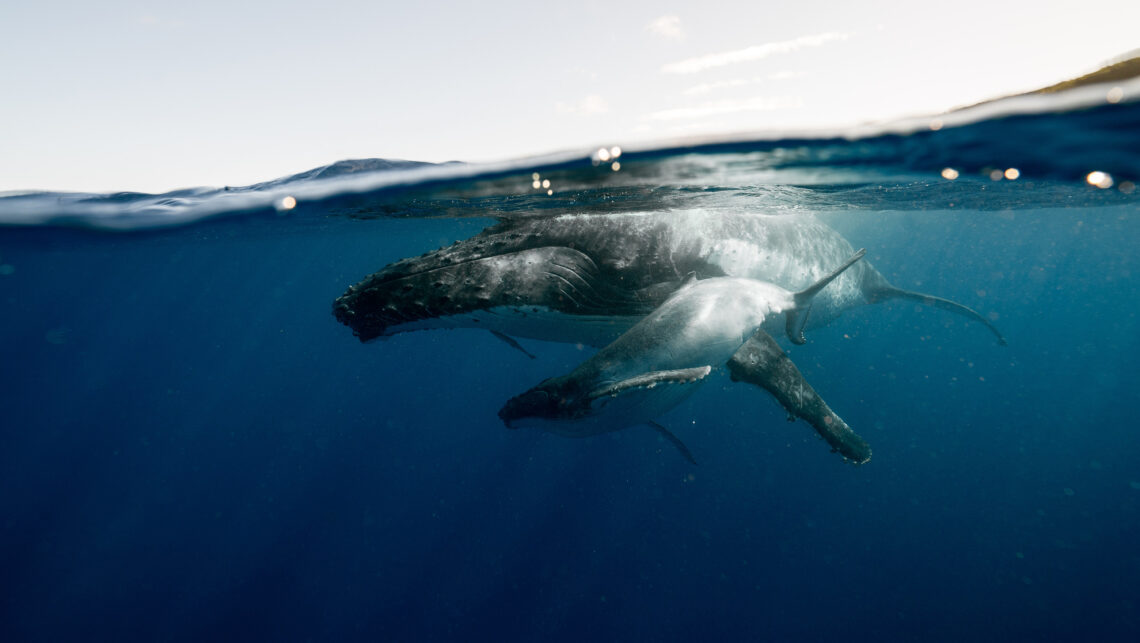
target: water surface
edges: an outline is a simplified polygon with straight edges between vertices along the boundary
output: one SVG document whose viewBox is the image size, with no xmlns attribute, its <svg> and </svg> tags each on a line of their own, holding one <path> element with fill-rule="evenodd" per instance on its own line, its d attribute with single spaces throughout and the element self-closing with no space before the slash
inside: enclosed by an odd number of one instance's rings
<svg viewBox="0 0 1140 643">
<path fill-rule="evenodd" d="M 618 172 L 594 150 L 489 166 L 409 166 L 363 161 L 249 188 L 187 190 L 165 195 L 10 194 L 0 202 L 0 312 L 5 321 L 0 399 L 0 638 L 7 640 L 703 640 L 714 638 L 777 640 L 1132 640 L 1140 635 L 1136 578 L 1140 573 L 1140 442 L 1136 437 L 1134 365 L 1140 360 L 1136 251 L 1140 225 L 1140 102 L 1071 104 L 1063 97 L 1052 104 L 858 136 L 772 137 L 622 151 Z M 535 361 L 478 330 L 420 332 L 362 345 L 331 314 L 331 302 L 349 285 L 388 263 L 470 237 L 499 218 L 686 209 L 818 216 L 860 247 L 893 284 L 963 301 L 994 319 L 1010 342 L 998 347 L 984 328 L 938 310 L 902 303 L 858 307 L 788 352 L 818 391 L 874 448 L 874 460 L 862 467 L 845 466 L 802 423 L 788 424 L 774 401 L 745 386 L 708 387 L 661 420 L 686 442 L 700 463 L 695 468 L 644 426 L 581 441 L 504 428 L 495 414 L 506 399 L 584 360 L 587 347 L 523 340 Z M 1111 176 L 1112 186 L 1090 185 L 1094 170 Z"/>
</svg>

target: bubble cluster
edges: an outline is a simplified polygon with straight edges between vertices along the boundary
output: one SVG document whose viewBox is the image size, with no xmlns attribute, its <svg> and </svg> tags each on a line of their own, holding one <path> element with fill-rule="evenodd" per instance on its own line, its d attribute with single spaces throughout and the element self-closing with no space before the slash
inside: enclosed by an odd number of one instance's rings
<svg viewBox="0 0 1140 643">
<path fill-rule="evenodd" d="M 1108 189 L 1115 186 L 1121 193 L 1132 194 L 1136 189 L 1136 184 L 1131 180 L 1119 181 L 1106 171 L 1095 170 L 1087 173 L 1084 178 L 1085 182 L 1089 185 L 1101 189 Z M 1021 179 L 1021 170 L 1015 167 L 1011 167 L 1003 169 L 990 166 L 982 169 L 980 174 L 995 182 L 1004 180 L 1013 181 Z M 945 167 L 940 171 L 940 175 L 943 179 L 952 181 L 960 178 L 962 172 L 952 167 Z"/>
<path fill-rule="evenodd" d="M 1106 189 L 1111 187 L 1114 185 L 1114 181 L 1111 175 L 1102 171 L 1091 171 L 1086 177 L 1086 182 L 1091 185 L 1101 189 Z"/>
<path fill-rule="evenodd" d="M 1019 179 L 1021 175 L 1019 168 L 1011 167 L 1006 169 L 998 168 L 987 168 L 982 170 L 983 174 L 987 175 L 992 181 L 1010 180 L 1010 181 Z"/>
<path fill-rule="evenodd" d="M 592 156 L 592 161 L 595 166 L 608 163 L 613 171 L 620 171 L 621 165 L 617 159 L 622 155 L 622 149 L 618 146 L 613 146 L 608 148 L 604 147 L 598 149 Z"/>
<path fill-rule="evenodd" d="M 545 190 L 548 196 L 553 194 L 553 191 L 551 187 L 551 181 L 548 179 L 543 179 L 539 173 L 537 172 L 532 173 L 532 188 L 538 190 Z"/>
</svg>

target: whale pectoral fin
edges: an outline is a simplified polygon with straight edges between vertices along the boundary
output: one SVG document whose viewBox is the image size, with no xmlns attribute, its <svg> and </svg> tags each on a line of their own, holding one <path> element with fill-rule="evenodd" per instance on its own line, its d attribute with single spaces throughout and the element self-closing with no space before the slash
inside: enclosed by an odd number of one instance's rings
<svg viewBox="0 0 1140 643">
<path fill-rule="evenodd" d="M 858 435 L 832 410 L 806 380 L 795 365 L 768 333 L 760 329 L 735 353 L 727 364 L 732 380 L 746 382 L 759 386 L 773 395 L 788 412 L 807 421 L 833 449 L 855 464 L 863 464 L 871 459 L 871 450 L 866 441 Z"/>
<path fill-rule="evenodd" d="M 606 417 L 609 424 L 615 427 L 627 427 L 646 423 L 675 407 L 695 391 L 712 370 L 709 366 L 645 373 L 623 380 L 600 385 L 585 396 L 590 414 Z"/>
<path fill-rule="evenodd" d="M 525 349 L 518 341 L 506 334 L 496 330 L 489 330 L 494 336 L 515 349 L 521 352 L 531 359 L 536 359 L 536 356 Z"/>
<path fill-rule="evenodd" d="M 681 384 L 697 382 L 706 377 L 711 371 L 710 365 L 691 368 L 657 371 L 641 374 L 621 381 L 609 383 L 596 389 L 587 396 L 592 399 L 608 396 L 614 396 L 626 392 L 639 389 L 651 389 L 661 384 Z"/>
<path fill-rule="evenodd" d="M 654 421 L 646 423 L 658 432 L 664 438 L 672 444 L 681 454 L 687 461 L 694 465 L 698 465 L 691 452 L 683 442 L 674 434 L 662 425 Z"/>
</svg>

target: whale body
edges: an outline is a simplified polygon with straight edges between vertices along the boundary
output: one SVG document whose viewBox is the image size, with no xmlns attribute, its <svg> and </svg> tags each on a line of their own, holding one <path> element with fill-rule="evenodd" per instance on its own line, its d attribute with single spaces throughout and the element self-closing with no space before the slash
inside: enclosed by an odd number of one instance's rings
<svg viewBox="0 0 1140 643">
<path fill-rule="evenodd" d="M 865 254 L 862 249 L 836 270 L 803 291 L 795 294 L 775 284 L 747 278 L 721 277 L 688 283 L 617 339 L 596 353 L 567 375 L 551 378 L 506 402 L 499 415 L 509 428 L 532 427 L 569 437 L 583 437 L 622 429 L 636 424 L 653 424 L 653 419 L 679 404 L 709 378 L 710 374 L 728 367 L 735 379 L 749 382 L 771 391 L 792 415 L 806 419 L 843 457 L 860 464 L 870 460 L 871 449 L 818 396 L 770 336 L 781 328 L 795 338 L 802 331 L 798 319 L 807 311 L 813 297 L 826 291 L 826 286 Z"/>
<path fill-rule="evenodd" d="M 689 278 L 742 277 L 770 283 L 793 292 L 807 287 L 850 256 L 854 248 L 837 232 L 809 213 L 779 214 L 692 210 L 684 211 L 566 215 L 505 220 L 468 239 L 423 255 L 396 261 L 350 287 L 334 303 L 334 313 L 362 342 L 413 330 L 440 328 L 483 328 L 510 336 L 605 346 L 662 303 Z M 968 307 L 939 297 L 895 288 L 866 260 L 849 268 L 815 299 L 806 326 L 812 328 L 832 323 L 845 309 L 895 298 L 910 299 L 963 315 L 986 326 L 1002 344 L 1006 341 L 990 321 Z"/>
</svg>

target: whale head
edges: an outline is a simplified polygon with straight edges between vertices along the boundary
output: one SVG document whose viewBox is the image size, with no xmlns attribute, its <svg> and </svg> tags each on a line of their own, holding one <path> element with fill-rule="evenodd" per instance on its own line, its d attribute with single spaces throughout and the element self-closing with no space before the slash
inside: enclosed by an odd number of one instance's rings
<svg viewBox="0 0 1140 643">
<path fill-rule="evenodd" d="M 506 426 L 511 429 L 526 428 L 536 428 L 560 434 L 569 430 L 571 424 L 588 418 L 597 412 L 592 408 L 592 399 L 583 388 L 580 380 L 569 376 L 562 376 L 548 379 L 523 393 L 508 400 L 500 410 L 498 414 Z"/>
</svg>

